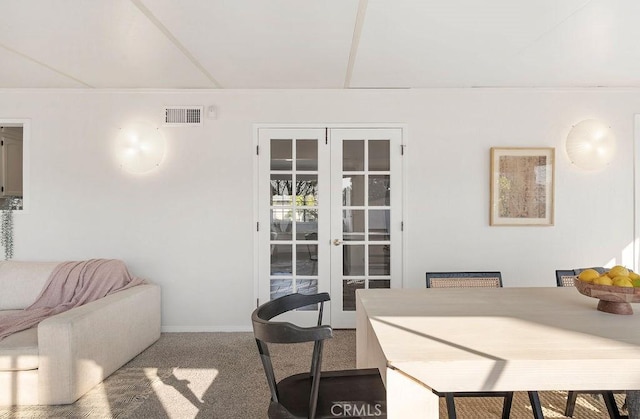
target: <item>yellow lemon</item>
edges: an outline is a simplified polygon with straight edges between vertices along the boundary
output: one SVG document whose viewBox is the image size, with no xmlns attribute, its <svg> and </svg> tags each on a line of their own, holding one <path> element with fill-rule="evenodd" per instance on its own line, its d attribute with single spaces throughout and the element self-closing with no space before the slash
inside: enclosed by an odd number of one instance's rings
<svg viewBox="0 0 640 419">
<path fill-rule="evenodd" d="M 612 285 L 620 287 L 633 287 L 632 281 L 627 277 L 625 276 L 618 276 L 612 279 Z"/>
<path fill-rule="evenodd" d="M 609 270 L 608 275 L 610 278 L 614 278 L 618 276 L 624 276 L 628 277 L 629 275 L 629 270 L 623 266 L 619 265 L 616 265 Z"/>
<path fill-rule="evenodd" d="M 601 285 L 613 285 L 613 280 L 607 276 L 604 276 L 596 278 L 593 281 L 594 284 Z"/>
<path fill-rule="evenodd" d="M 640 278 L 636 278 L 638 279 L 633 279 L 632 282 L 634 287 L 640 287 Z"/>
<path fill-rule="evenodd" d="M 630 271 L 629 274 L 629 278 L 632 280 L 640 279 L 640 275 L 637 273 Z"/>
<path fill-rule="evenodd" d="M 583 271 L 578 275 L 578 279 L 585 282 L 591 282 L 595 279 L 599 277 L 600 277 L 600 275 L 596 270 L 592 269 L 587 269 Z"/>
</svg>

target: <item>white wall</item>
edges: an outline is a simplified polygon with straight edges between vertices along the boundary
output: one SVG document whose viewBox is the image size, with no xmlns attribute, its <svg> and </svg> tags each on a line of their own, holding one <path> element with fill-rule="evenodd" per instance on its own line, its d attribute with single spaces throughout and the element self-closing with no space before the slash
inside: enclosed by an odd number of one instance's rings
<svg viewBox="0 0 640 419">
<path fill-rule="evenodd" d="M 15 220 L 15 260 L 79 260 L 96 257 L 123 258 L 133 273 L 161 284 L 163 291 L 163 325 L 165 330 L 231 330 L 249 327 L 249 315 L 255 304 L 253 263 L 254 217 L 254 164 L 253 123 L 405 123 L 409 132 L 406 159 L 406 287 L 423 287 L 426 270 L 501 270 L 506 286 L 554 286 L 554 270 L 611 263 L 635 263 L 623 253 L 633 240 L 633 115 L 640 111 L 639 90 L 438 89 L 434 90 L 384 90 L 182 91 L 0 90 L 0 118 L 31 118 L 32 124 L 29 208 Z M 556 146 L 555 227 L 489 227 L 489 149 L 493 146 Z M 148 176 L 133 176 L 121 171 L 113 157 L 112 147 L 120 126 L 141 118 L 158 124 L 164 105 L 216 105 L 219 118 L 205 120 L 202 128 L 162 128 L 170 148 L 163 166 Z M 589 117 L 607 121 L 618 136 L 618 153 L 613 164 L 601 172 L 585 172 L 572 167 L 562 146 L 572 125 Z"/>
</svg>

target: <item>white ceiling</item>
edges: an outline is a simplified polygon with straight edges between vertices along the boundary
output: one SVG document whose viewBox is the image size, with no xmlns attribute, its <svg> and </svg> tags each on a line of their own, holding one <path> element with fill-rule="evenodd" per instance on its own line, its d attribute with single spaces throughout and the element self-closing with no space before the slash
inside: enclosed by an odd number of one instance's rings
<svg viewBox="0 0 640 419">
<path fill-rule="evenodd" d="M 640 87 L 640 0 L 234 0 L 0 0 L 0 88 L 249 88 L 410 88 L 492 86 L 505 87 L 574 87 L 593 86 Z"/>
</svg>

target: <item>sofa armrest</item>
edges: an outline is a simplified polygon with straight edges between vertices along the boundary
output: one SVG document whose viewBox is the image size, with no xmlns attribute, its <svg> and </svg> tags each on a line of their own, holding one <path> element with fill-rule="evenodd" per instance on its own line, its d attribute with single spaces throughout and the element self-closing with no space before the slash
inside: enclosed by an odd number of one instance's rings
<svg viewBox="0 0 640 419">
<path fill-rule="evenodd" d="M 159 339 L 161 326 L 160 287 L 153 284 L 144 284 L 120 291 L 95 301 L 67 311 L 44 320 L 38 326 L 39 370 L 39 404 L 67 404 L 72 403 L 123 365 Z"/>
</svg>

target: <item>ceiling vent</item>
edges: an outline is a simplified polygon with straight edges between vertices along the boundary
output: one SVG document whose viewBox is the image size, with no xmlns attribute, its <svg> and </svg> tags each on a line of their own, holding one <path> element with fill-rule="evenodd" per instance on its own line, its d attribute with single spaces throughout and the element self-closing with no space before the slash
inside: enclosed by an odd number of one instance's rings
<svg viewBox="0 0 640 419">
<path fill-rule="evenodd" d="M 202 119 L 203 107 L 195 106 L 170 106 L 164 108 L 164 126 L 198 126 L 202 125 Z"/>
</svg>

